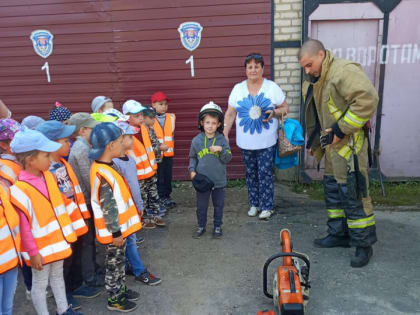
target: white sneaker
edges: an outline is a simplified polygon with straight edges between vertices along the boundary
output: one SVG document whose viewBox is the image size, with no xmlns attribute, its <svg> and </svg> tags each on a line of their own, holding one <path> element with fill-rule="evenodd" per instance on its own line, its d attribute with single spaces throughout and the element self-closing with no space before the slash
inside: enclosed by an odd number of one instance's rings
<svg viewBox="0 0 420 315">
<path fill-rule="evenodd" d="M 260 219 L 266 219 L 270 218 L 270 217 L 272 213 L 272 211 L 268 210 L 264 210 L 260 213 L 259 218 Z"/>
<path fill-rule="evenodd" d="M 248 212 L 248 216 L 253 217 L 255 217 L 258 213 L 258 208 L 254 206 L 252 206 Z"/>
<path fill-rule="evenodd" d="M 26 299 L 29 301 L 33 300 L 31 298 L 31 291 L 30 291 L 26 289 Z"/>
</svg>

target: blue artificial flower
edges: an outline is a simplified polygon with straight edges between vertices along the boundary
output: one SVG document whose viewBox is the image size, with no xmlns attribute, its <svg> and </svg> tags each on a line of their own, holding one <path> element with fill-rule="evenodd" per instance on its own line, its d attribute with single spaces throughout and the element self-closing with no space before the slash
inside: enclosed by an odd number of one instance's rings
<svg viewBox="0 0 420 315">
<path fill-rule="evenodd" d="M 273 123 L 273 119 L 268 122 L 263 122 L 267 115 L 265 113 L 267 110 L 274 109 L 270 99 L 264 97 L 264 93 L 262 93 L 254 96 L 249 95 L 238 102 L 238 106 L 236 109 L 238 113 L 239 118 L 241 118 L 239 125 L 243 127 L 245 133 L 249 131 L 252 135 L 256 131 L 258 133 L 262 133 L 262 128 L 269 129 L 270 125 L 268 124 Z"/>
</svg>

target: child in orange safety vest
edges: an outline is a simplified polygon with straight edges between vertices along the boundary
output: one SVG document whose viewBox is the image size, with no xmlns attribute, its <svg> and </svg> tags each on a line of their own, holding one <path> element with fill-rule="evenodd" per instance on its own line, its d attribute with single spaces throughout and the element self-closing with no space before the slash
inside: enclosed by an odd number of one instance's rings
<svg viewBox="0 0 420 315">
<path fill-rule="evenodd" d="M 11 201 L 19 215 L 20 221 L 19 225 L 22 244 L 21 253 L 26 264 L 32 268 L 32 284 L 31 295 L 36 314 L 48 314 L 46 295 L 46 289 L 49 282 L 53 293 L 59 315 L 82 314 L 74 311 L 67 301 L 63 276 L 63 261 L 72 254 L 70 243 L 74 243 L 78 239 L 70 215 L 72 206 L 63 199 L 53 175 L 48 170 L 50 166 L 50 153 L 59 150 L 62 145 L 47 138 L 40 132 L 22 127 L 10 144 L 11 151 L 15 154 L 23 168 L 18 176 L 18 180 L 10 187 Z"/>
<path fill-rule="evenodd" d="M 22 167 L 17 161 L 15 156 L 10 150 L 10 143 L 14 136 L 20 129 L 20 124 L 14 120 L 9 118 L 5 119 L 0 119 L 0 151 L 1 149 L 0 158 L 0 180 L 8 187 L 14 184 L 20 171 Z"/>
<path fill-rule="evenodd" d="M 156 185 L 157 180 L 155 175 L 157 167 L 153 147 L 145 127 L 142 128 L 143 118 L 143 112 L 147 109 L 138 102 L 134 100 L 128 100 L 123 105 L 122 109 L 124 114 L 129 116 L 128 122 L 136 133 L 133 139 L 133 146 L 129 153 L 136 161 L 137 173 L 139 183 L 142 193 L 146 214 L 143 218 L 144 222 L 144 228 L 155 228 L 156 226 L 165 226 L 165 223 L 159 214 L 160 210 L 159 200 Z"/>
<path fill-rule="evenodd" d="M 107 307 L 111 311 L 129 312 L 137 308 L 135 301 L 140 297 L 137 292 L 127 289 L 125 282 L 125 258 L 126 238 L 141 229 L 142 225 L 138 210 L 132 198 L 129 186 L 117 169 L 113 162 L 113 158 L 118 158 L 124 152 L 122 130 L 112 123 L 104 122 L 93 128 L 90 138 L 92 148 L 89 155 L 93 162 L 90 172 L 91 184 L 91 204 L 94 215 L 94 220 L 96 231 L 96 237 L 99 243 L 105 245 L 105 267 L 106 271 L 105 278 L 105 286 L 108 294 Z"/>
<path fill-rule="evenodd" d="M 20 246 L 19 216 L 12 205 L 9 200 L 9 190 L 7 186 L 0 182 L 0 235 L 1 239 L 0 254 L 0 314 L 12 314 L 13 306 L 13 300 L 17 283 L 18 267 L 16 266 L 21 265 Z"/>
<path fill-rule="evenodd" d="M 101 293 L 100 289 L 83 283 L 84 281 L 82 269 L 85 264 L 91 264 L 91 268 L 94 268 L 94 261 L 82 261 L 82 238 L 88 231 L 88 227 L 83 219 L 90 219 L 90 214 L 87 208 L 84 196 L 72 167 L 64 158 L 69 155 L 70 147 L 69 137 L 75 132 L 76 126 L 72 125 L 66 125 L 59 121 L 51 120 L 40 124 L 36 129 L 44 134 L 48 139 L 62 144 L 60 149 L 50 154 L 51 162 L 49 170 L 53 175 L 60 191 L 64 196 L 65 200 L 71 204 L 73 212 L 69 213 L 73 227 L 78 237 L 77 241 L 72 246 L 73 255 L 65 260 L 63 269 L 68 302 L 74 307 L 80 305 L 75 296 L 86 298 L 93 298 L 97 296 Z"/>
<path fill-rule="evenodd" d="M 157 175 L 157 184 L 158 192 L 161 202 L 168 208 L 172 208 L 176 206 L 176 203 L 170 197 L 172 190 L 172 175 L 174 151 L 174 134 L 176 117 L 174 113 L 167 113 L 169 100 L 163 91 L 157 91 L 151 97 L 151 103 L 157 115 L 154 123 L 153 128 L 159 141 L 162 145 L 161 149 L 162 151 L 162 161 L 158 164 Z"/>
</svg>

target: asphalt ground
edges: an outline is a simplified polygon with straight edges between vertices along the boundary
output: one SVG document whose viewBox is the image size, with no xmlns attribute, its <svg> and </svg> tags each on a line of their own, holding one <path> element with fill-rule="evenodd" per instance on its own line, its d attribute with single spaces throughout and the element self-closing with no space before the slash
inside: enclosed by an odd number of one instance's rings
<svg viewBox="0 0 420 315">
<path fill-rule="evenodd" d="M 187 183 L 174 190 L 173 198 L 178 204 L 177 208 L 171 210 L 166 218 L 168 227 L 141 231 L 137 233 L 146 239 L 139 249 L 141 256 L 148 269 L 163 280 L 160 286 L 151 287 L 135 281 L 131 276 L 127 276 L 127 286 L 141 293 L 138 308 L 130 314 L 213 314 L 256 314 L 259 309 L 274 309 L 272 301 L 264 296 L 262 288 L 262 269 L 267 258 L 280 251 L 279 236 L 280 229 L 287 228 L 291 231 L 294 250 L 307 254 L 311 262 L 310 276 L 311 284 L 310 297 L 305 314 L 319 315 L 352 314 L 396 314 L 420 314 L 420 209 L 411 208 L 407 211 L 382 208 L 376 214 L 378 241 L 374 246 L 374 254 L 368 266 L 360 269 L 351 268 L 349 263 L 355 248 L 320 249 L 312 245 L 313 239 L 325 235 L 326 212 L 322 202 L 310 200 L 306 196 L 294 194 L 287 186 L 276 184 L 276 213 L 268 222 L 247 216 L 248 207 L 246 187 L 227 188 L 223 228 L 224 236 L 220 239 L 211 238 L 212 222 L 212 207 L 209 211 L 209 220 L 206 234 L 199 239 L 192 239 L 195 223 L 195 193 Z M 104 291 L 98 298 L 81 300 L 82 307 L 79 311 L 85 314 L 116 314 L 106 309 L 106 294 Z M 14 314 L 35 314 L 31 302 L 26 299 L 23 281 L 20 275 L 15 297 Z M 280 259 L 269 271 L 269 280 L 271 284 L 275 267 L 279 265 Z M 54 298 L 48 300 L 51 314 L 55 314 Z"/>
</svg>

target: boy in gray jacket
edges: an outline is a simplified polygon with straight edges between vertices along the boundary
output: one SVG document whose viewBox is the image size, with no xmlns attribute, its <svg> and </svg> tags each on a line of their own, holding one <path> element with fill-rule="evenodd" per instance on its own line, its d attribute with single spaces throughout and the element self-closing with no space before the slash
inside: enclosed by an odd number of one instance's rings
<svg viewBox="0 0 420 315">
<path fill-rule="evenodd" d="M 226 174 L 226 164 L 231 160 L 232 156 L 228 142 L 222 133 L 223 129 L 223 113 L 220 106 L 211 102 L 201 108 L 198 121 L 198 125 L 201 133 L 193 138 L 189 155 L 190 160 L 189 165 L 190 175 L 197 193 L 197 215 L 198 227 L 193 237 L 199 238 L 206 232 L 207 214 L 210 196 L 212 197 L 214 208 L 214 224 L 213 237 L 218 238 L 222 236 L 222 231 L 221 227 L 222 223 L 225 194 L 225 189 L 227 181 Z M 200 187 L 197 183 L 197 173 L 201 178 L 205 178 L 212 188 L 208 186 Z"/>
</svg>

